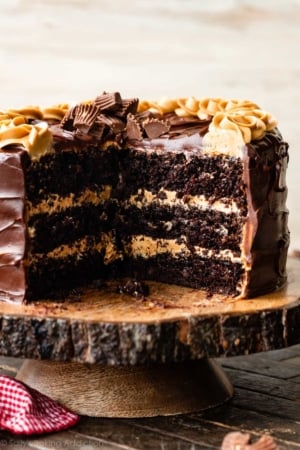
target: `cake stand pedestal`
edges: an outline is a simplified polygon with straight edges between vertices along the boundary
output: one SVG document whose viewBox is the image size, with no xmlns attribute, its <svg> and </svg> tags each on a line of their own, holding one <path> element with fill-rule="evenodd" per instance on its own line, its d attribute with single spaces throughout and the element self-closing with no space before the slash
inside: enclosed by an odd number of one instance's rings
<svg viewBox="0 0 300 450">
<path fill-rule="evenodd" d="M 77 413 L 91 416 L 114 417 L 140 417 L 177 414 L 202 410 L 223 403 L 232 396 L 233 390 L 229 380 L 211 357 L 240 355 L 277 349 L 300 343 L 300 259 L 290 258 L 288 262 L 289 281 L 286 287 L 274 293 L 250 300 L 237 300 L 216 296 L 210 298 L 202 291 L 170 285 L 149 282 L 150 295 L 144 300 L 117 293 L 117 283 L 109 283 L 100 289 L 88 290 L 80 293 L 74 292 L 72 296 L 59 302 L 40 301 L 29 305 L 0 304 L 1 329 L 0 354 L 27 359 L 16 377 L 46 394 Z"/>
<path fill-rule="evenodd" d="M 212 360 L 204 358 L 199 360 L 176 363 L 156 364 L 126 367 L 113 367 L 102 365 L 93 365 L 74 363 L 49 362 L 26 360 L 18 373 L 17 378 L 59 402 L 78 414 L 97 417 L 145 417 L 180 414 L 206 409 L 223 403 L 233 395 L 233 389 L 229 380 L 219 366 Z"/>
</svg>

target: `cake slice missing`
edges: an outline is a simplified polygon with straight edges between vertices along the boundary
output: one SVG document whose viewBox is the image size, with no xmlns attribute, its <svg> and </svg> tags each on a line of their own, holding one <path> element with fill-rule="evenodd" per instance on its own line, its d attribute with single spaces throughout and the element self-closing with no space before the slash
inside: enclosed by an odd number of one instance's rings
<svg viewBox="0 0 300 450">
<path fill-rule="evenodd" d="M 287 221 L 285 172 L 288 160 L 288 145 L 283 139 L 272 116 L 253 103 L 246 101 L 215 99 L 166 99 L 156 102 L 123 99 L 119 93 L 104 93 L 93 100 L 73 106 L 63 105 L 45 109 L 31 108 L 5 111 L 0 118 L 0 300 L 17 303 L 44 298 L 55 298 L 63 291 L 86 286 L 96 280 L 126 277 L 177 284 L 237 298 L 248 298 L 279 289 L 286 281 L 286 261 L 289 237 Z"/>
</svg>

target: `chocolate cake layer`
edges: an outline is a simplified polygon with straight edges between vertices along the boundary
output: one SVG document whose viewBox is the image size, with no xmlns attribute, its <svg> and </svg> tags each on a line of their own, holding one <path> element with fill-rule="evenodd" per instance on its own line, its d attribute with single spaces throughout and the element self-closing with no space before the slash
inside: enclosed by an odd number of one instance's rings
<svg viewBox="0 0 300 450">
<path fill-rule="evenodd" d="M 137 143 L 139 149 L 133 148 L 120 152 L 119 165 L 119 170 L 122 177 L 122 184 L 118 186 L 120 198 L 127 198 L 141 189 L 145 189 L 157 194 L 162 189 L 176 192 L 179 198 L 189 195 L 199 195 L 204 194 L 211 202 L 226 198 L 233 200 L 241 207 L 245 207 L 245 185 L 243 181 L 243 165 L 241 159 L 225 156 L 210 156 L 202 154 L 187 156 L 186 152 L 180 152 L 161 151 L 160 147 L 155 143 L 150 151 L 140 149 L 141 144 Z"/>
<path fill-rule="evenodd" d="M 108 185 L 115 186 L 118 179 L 118 171 L 115 153 L 116 149 L 108 149 L 102 152 L 99 146 L 86 144 L 79 141 L 73 144 L 59 142 L 54 143 L 53 152 L 42 156 L 39 160 L 31 161 L 26 170 L 26 191 L 27 199 L 34 205 L 51 194 L 56 194 L 63 197 L 73 193 L 75 196 L 80 194 L 87 186 L 91 186 L 93 190 L 98 191 L 102 185 Z"/>
<path fill-rule="evenodd" d="M 213 249 L 229 249 L 238 254 L 241 252 L 238 238 L 241 234 L 243 226 L 245 222 L 245 216 L 239 215 L 235 213 L 227 214 L 211 209 L 202 209 L 191 207 L 186 209 L 179 207 L 168 207 L 153 203 L 151 206 L 140 208 L 136 206 L 120 209 L 116 217 L 116 227 L 120 235 L 125 237 L 134 234 L 143 234 L 154 238 L 171 239 L 176 239 L 185 236 L 189 245 L 195 245 L 206 248 Z"/>
<path fill-rule="evenodd" d="M 79 257 L 77 253 L 57 258 L 46 258 L 42 256 L 31 263 L 27 274 L 29 282 L 26 296 L 28 301 L 44 298 L 59 298 L 68 295 L 68 291 L 72 289 L 90 285 L 97 280 L 104 280 L 110 277 L 119 275 L 120 271 L 115 269 L 118 267 L 118 260 L 111 263 L 105 263 L 105 249 L 99 251 L 91 238 L 92 247 Z"/>
<path fill-rule="evenodd" d="M 58 213 L 48 214 L 47 213 L 35 215 L 29 218 L 28 225 L 30 233 L 29 240 L 30 249 L 31 253 L 46 253 L 63 244 L 68 244 L 83 237 L 97 235 L 102 232 L 107 232 L 110 230 L 115 217 L 117 205 L 113 202 L 107 201 L 99 205 L 85 204 L 72 208 L 68 208 Z"/>
<path fill-rule="evenodd" d="M 162 282 L 181 285 L 199 289 L 201 288 L 207 290 L 209 294 L 219 293 L 232 296 L 238 295 L 240 288 L 239 284 L 243 273 L 243 268 L 241 264 L 223 260 L 216 260 L 209 258 L 194 256 L 188 257 L 176 258 L 167 253 L 163 253 L 146 259 L 141 257 L 124 259 L 123 270 L 127 276 L 145 280 L 155 280 L 159 279 Z"/>
</svg>

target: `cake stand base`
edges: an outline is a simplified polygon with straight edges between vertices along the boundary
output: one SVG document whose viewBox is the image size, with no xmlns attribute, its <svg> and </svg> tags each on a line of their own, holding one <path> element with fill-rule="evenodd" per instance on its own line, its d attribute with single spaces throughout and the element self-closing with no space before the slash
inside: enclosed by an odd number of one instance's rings
<svg viewBox="0 0 300 450">
<path fill-rule="evenodd" d="M 230 399 L 233 394 L 232 385 L 223 371 L 214 360 L 203 358 L 203 359 L 178 363 L 157 364 L 146 366 L 118 366 L 94 365 L 69 362 L 61 362 L 26 360 L 19 371 L 17 379 L 38 390 L 78 414 L 96 417 L 117 417 L 121 418 L 148 417 L 163 415 L 172 415 L 198 411 L 216 406 Z"/>
</svg>

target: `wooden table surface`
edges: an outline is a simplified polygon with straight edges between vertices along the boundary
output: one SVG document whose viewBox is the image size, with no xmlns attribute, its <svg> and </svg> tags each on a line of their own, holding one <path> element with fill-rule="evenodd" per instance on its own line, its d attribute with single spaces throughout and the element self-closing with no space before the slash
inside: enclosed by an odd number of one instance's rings
<svg viewBox="0 0 300 450">
<path fill-rule="evenodd" d="M 264 433 L 272 434 L 280 450 L 296 450 L 300 448 L 300 344 L 286 349 L 216 360 L 224 369 L 234 386 L 235 392 L 231 402 L 204 412 L 176 416 L 136 419 L 115 419 L 82 417 L 78 425 L 66 431 L 35 438 L 16 437 L 0 431 L 0 449 L 13 450 L 58 450 L 62 449 L 99 450 L 189 450 L 212 449 L 219 450 L 224 437 L 228 432 L 237 430 L 251 433 L 254 441 Z M 0 373 L 14 376 L 22 363 L 20 359 L 0 357 Z"/>
</svg>

